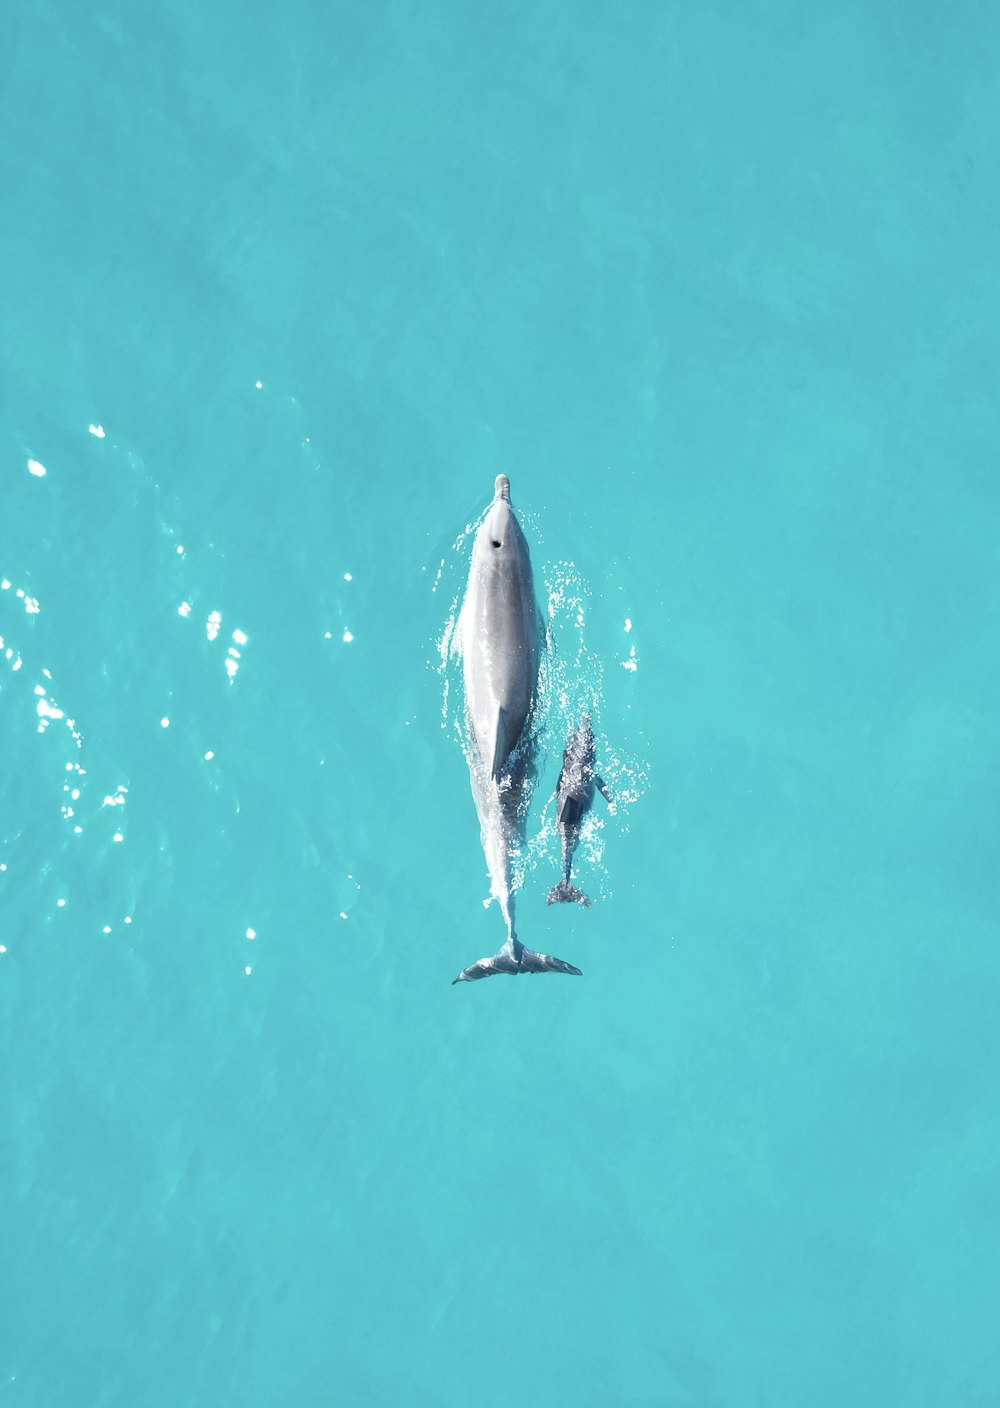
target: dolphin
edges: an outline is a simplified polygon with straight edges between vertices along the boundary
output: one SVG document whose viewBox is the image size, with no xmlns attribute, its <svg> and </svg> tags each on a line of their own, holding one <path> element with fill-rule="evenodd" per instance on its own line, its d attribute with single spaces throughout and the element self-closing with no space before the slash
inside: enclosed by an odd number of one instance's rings
<svg viewBox="0 0 1000 1408">
<path fill-rule="evenodd" d="M 548 894 L 546 903 L 577 902 L 589 907 L 590 899 L 571 884 L 570 876 L 573 856 L 579 840 L 579 834 L 583 819 L 592 806 L 596 787 L 610 804 L 611 797 L 603 781 L 594 771 L 595 754 L 594 739 L 589 715 L 584 714 L 579 725 L 569 734 L 555 796 L 557 804 L 557 826 L 562 838 L 563 860 L 563 878 Z"/>
<path fill-rule="evenodd" d="M 526 818 L 535 772 L 533 722 L 543 629 L 535 593 L 528 546 L 511 505 L 508 477 L 497 475 L 493 500 L 475 537 L 466 593 L 459 617 L 455 644 L 462 655 L 470 776 L 493 897 L 498 900 L 507 928 L 507 938 L 497 954 L 480 959 L 461 972 L 454 983 L 481 979 L 498 974 L 553 972 L 580 975 L 580 970 L 560 959 L 525 948 L 515 934 L 513 858 L 523 844 Z"/>
</svg>

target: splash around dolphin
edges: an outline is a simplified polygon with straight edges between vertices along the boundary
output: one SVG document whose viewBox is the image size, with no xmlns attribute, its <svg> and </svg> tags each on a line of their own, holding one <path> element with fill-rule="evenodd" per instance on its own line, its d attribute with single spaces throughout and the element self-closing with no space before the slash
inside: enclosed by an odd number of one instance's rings
<svg viewBox="0 0 1000 1408">
<path fill-rule="evenodd" d="M 557 958 L 527 949 L 515 935 L 513 859 L 523 845 L 526 819 L 535 773 L 535 740 L 533 726 L 539 668 L 544 632 L 535 593 L 528 546 L 511 504 L 509 479 L 501 474 L 495 480 L 494 498 L 475 537 L 466 593 L 458 621 L 456 646 L 462 657 L 470 779 L 493 896 L 498 901 L 507 927 L 507 938 L 497 954 L 480 959 L 462 971 L 453 983 L 472 981 L 499 974 L 556 972 L 580 976 L 580 970 Z"/>
</svg>

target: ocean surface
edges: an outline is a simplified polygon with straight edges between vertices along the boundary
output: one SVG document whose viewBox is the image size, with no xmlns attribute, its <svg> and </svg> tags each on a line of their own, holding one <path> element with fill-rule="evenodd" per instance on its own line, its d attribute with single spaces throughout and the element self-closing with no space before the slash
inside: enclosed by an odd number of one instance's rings
<svg viewBox="0 0 1000 1408">
<path fill-rule="evenodd" d="M 0 1408 L 996 1408 L 1000 1403 L 1000 572 L 1000 225 L 1000 14 L 985 3 L 534 3 L 390 0 L 245 6 L 226 0 L 13 0 L 5 11 L 0 110 Z M 499 472 L 509 474 L 549 630 L 539 771 L 518 898 L 519 936 L 584 972 L 451 986 L 453 976 L 501 943 L 461 743 L 461 678 L 447 649 L 476 527 Z M 552 795 L 566 730 L 589 707 L 614 808 L 597 799 L 573 873 L 594 906 L 545 906 L 560 869 Z"/>
</svg>

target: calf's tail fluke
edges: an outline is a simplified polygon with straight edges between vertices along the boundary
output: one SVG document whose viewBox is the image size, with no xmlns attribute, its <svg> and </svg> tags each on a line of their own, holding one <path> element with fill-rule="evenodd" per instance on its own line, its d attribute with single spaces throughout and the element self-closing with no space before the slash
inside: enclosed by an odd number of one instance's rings
<svg viewBox="0 0 1000 1408">
<path fill-rule="evenodd" d="M 567 880 L 562 880 L 547 895 L 547 904 L 560 903 L 578 903 L 590 908 L 590 900 L 584 893 L 575 887 Z"/>
<path fill-rule="evenodd" d="M 452 985 L 462 982 L 474 981 L 499 974 L 514 976 L 524 973 L 554 972 L 578 976 L 582 976 L 581 970 L 556 957 L 526 949 L 516 938 L 507 940 L 497 954 L 479 959 L 459 974 Z"/>
</svg>

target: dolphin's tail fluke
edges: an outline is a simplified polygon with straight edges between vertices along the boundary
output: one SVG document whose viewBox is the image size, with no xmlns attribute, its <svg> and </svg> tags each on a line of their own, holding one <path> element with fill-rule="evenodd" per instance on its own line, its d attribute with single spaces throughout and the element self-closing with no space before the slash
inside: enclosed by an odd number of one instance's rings
<svg viewBox="0 0 1000 1408">
<path fill-rule="evenodd" d="M 590 908 L 590 900 L 584 893 L 575 887 L 567 880 L 562 880 L 548 893 L 547 904 L 560 903 L 578 903 Z"/>
<path fill-rule="evenodd" d="M 578 976 L 582 976 L 581 970 L 556 957 L 522 948 L 520 955 L 520 971 L 534 973 L 553 972 Z"/>
<path fill-rule="evenodd" d="M 461 972 L 452 985 L 462 982 L 474 981 L 499 974 L 516 975 L 520 971 L 509 939 L 496 954 L 490 957 L 481 958 Z"/>
<path fill-rule="evenodd" d="M 462 982 L 474 981 L 499 974 L 515 976 L 521 973 L 535 973 L 554 972 L 578 976 L 582 976 L 581 970 L 556 957 L 526 949 L 516 938 L 507 940 L 495 956 L 482 958 L 461 972 L 452 985 Z"/>
</svg>

